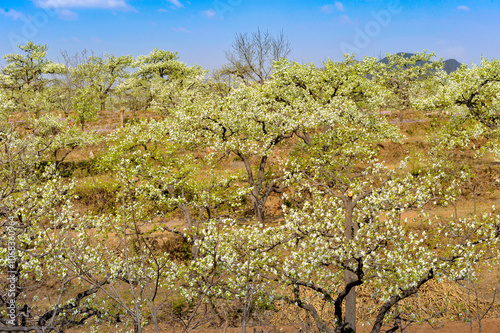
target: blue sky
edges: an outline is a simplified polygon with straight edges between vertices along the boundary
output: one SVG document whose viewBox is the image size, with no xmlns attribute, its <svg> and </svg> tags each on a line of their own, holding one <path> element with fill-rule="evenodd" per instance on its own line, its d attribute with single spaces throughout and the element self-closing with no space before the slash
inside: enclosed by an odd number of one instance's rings
<svg viewBox="0 0 500 333">
<path fill-rule="evenodd" d="M 224 51 L 229 49 L 236 33 L 254 32 L 258 29 L 276 34 L 283 30 L 294 49 L 288 58 L 302 63 L 311 62 L 318 64 L 327 59 L 342 60 L 344 52 L 354 53 L 358 58 L 396 52 L 433 51 L 440 57 L 453 58 L 466 63 L 479 62 L 481 55 L 491 58 L 500 58 L 500 0 L 475 0 L 424 1 L 390 0 L 339 1 L 315 0 L 306 1 L 217 0 L 203 1 L 183 0 L 0 0 L 0 55 L 17 52 L 16 46 L 29 40 L 49 46 L 49 58 L 54 60 L 61 59 L 60 50 L 66 50 L 71 55 L 88 48 L 98 54 L 107 52 L 116 55 L 135 55 L 148 54 L 154 47 L 178 52 L 180 59 L 190 65 L 198 64 L 208 69 L 215 69 L 226 63 Z"/>
</svg>

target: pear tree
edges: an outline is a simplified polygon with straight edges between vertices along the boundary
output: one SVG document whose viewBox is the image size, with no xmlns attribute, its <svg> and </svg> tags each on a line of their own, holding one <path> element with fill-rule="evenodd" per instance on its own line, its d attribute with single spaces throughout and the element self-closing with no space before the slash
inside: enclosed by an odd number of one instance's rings
<svg viewBox="0 0 500 333">
<path fill-rule="evenodd" d="M 75 212 L 71 202 L 72 198 L 73 184 L 60 176 L 54 164 L 44 161 L 44 153 L 52 146 L 52 139 L 38 136 L 44 124 L 35 123 L 33 133 L 21 134 L 9 124 L 2 123 L 0 129 L 0 223 L 1 227 L 0 240 L 1 265 L 8 278 L 3 286 L 0 304 L 0 331 L 46 332 L 58 331 L 77 322 L 84 323 L 88 319 L 101 314 L 88 302 L 97 292 L 96 288 L 80 289 L 74 288 L 73 283 L 78 277 L 67 270 L 70 258 L 66 241 L 74 237 L 73 232 L 79 224 L 79 216 Z M 45 294 L 43 287 L 48 283 L 54 283 L 58 286 L 54 293 Z"/>
<path fill-rule="evenodd" d="M 497 130 L 499 121 L 499 102 L 498 98 L 500 90 L 500 63 L 497 59 L 491 60 L 483 58 L 480 65 L 474 65 L 470 67 L 462 66 L 456 71 L 449 75 L 448 80 L 445 97 L 448 101 L 460 107 L 465 107 L 468 111 L 470 116 L 492 130 Z"/>
<path fill-rule="evenodd" d="M 127 79 L 117 86 L 117 92 L 121 95 L 128 107 L 134 110 L 146 110 L 151 108 L 163 112 L 175 104 L 175 96 L 177 90 L 182 90 L 182 84 L 186 79 L 200 75 L 204 73 L 203 69 L 198 66 L 188 66 L 179 60 L 178 53 L 155 48 L 152 52 L 147 55 L 141 55 L 131 64 L 135 69 Z"/>
<path fill-rule="evenodd" d="M 442 71 L 443 63 L 437 61 L 433 61 L 434 53 L 423 52 L 410 55 L 400 54 L 386 55 L 387 62 L 378 62 L 375 70 L 371 73 L 373 84 L 379 85 L 387 91 L 386 101 L 384 107 L 400 111 L 400 120 L 401 122 L 405 111 L 414 106 L 415 101 L 419 99 L 425 87 L 425 83 L 433 78 L 437 72 Z"/>
<path fill-rule="evenodd" d="M 402 213 L 406 210 L 421 208 L 436 198 L 442 179 L 446 176 L 440 164 L 435 164 L 424 174 L 415 177 L 407 168 L 405 161 L 395 169 L 386 168 L 379 160 L 372 139 L 379 140 L 388 134 L 373 137 L 353 126 L 346 126 L 343 130 L 328 131 L 321 137 L 315 137 L 311 144 L 298 149 L 297 158 L 290 161 L 286 177 L 294 186 L 287 195 L 284 208 L 285 220 L 282 224 L 267 226 L 255 224 L 244 226 L 227 224 L 214 228 L 207 227 L 203 241 L 212 242 L 217 239 L 217 255 L 220 261 L 206 261 L 210 268 L 229 263 L 243 253 L 247 254 L 240 267 L 252 267 L 252 271 L 235 273 L 240 282 L 253 281 L 255 289 L 246 289 L 263 298 L 267 291 L 268 301 L 283 301 L 306 311 L 314 320 L 320 332 L 356 332 L 356 286 L 368 286 L 377 305 L 371 324 L 371 333 L 380 332 L 383 325 L 389 324 L 394 307 L 415 295 L 429 281 L 472 279 L 471 270 L 480 261 L 491 264 L 499 257 L 497 248 L 500 229 L 497 212 L 493 210 L 483 215 L 464 218 L 436 219 L 422 213 L 418 221 L 408 221 Z M 324 307 L 332 309 L 333 320 L 323 316 Z M 230 244 L 233 239 L 252 241 L 238 243 L 241 248 Z M 456 196 L 457 191 L 449 190 L 441 195 Z M 414 228 L 415 223 L 419 223 L 424 228 Z M 460 187 L 460 181 L 449 186 Z M 392 330 L 399 329 L 396 320 Z M 322 302 L 311 302 L 318 297 Z"/>
<path fill-rule="evenodd" d="M 203 221 L 208 220 L 216 215 L 215 211 L 226 204 L 233 208 L 238 206 L 243 191 L 235 185 L 242 176 L 225 171 L 216 171 L 221 167 L 216 155 L 197 151 L 195 146 L 179 141 L 172 134 L 172 125 L 169 118 L 161 121 L 152 120 L 138 122 L 112 134 L 106 139 L 113 143 L 100 161 L 103 168 L 115 171 L 121 160 L 126 159 L 130 166 L 131 177 L 135 178 L 136 189 L 145 203 L 152 204 L 151 210 L 157 211 L 162 218 L 169 212 L 178 209 L 182 212 L 189 230 L 196 229 Z"/>
<path fill-rule="evenodd" d="M 69 68 L 71 76 L 76 83 L 80 92 L 79 97 L 93 91 L 98 101 L 100 110 L 103 111 L 106 109 L 106 101 L 114 92 L 116 86 L 126 79 L 129 75 L 128 71 L 133 61 L 133 56 L 116 56 L 109 54 L 102 56 L 92 54 L 83 62 Z"/>
<path fill-rule="evenodd" d="M 47 45 L 39 45 L 32 42 L 29 42 L 24 45 L 18 46 L 23 53 L 16 53 L 3 55 L 7 65 L 2 68 L 0 76 L 0 86 L 4 91 L 6 96 L 16 104 L 16 109 L 24 112 L 26 111 L 33 112 L 37 118 L 41 111 L 52 110 L 52 98 L 49 87 L 50 83 L 54 79 L 51 74 L 60 74 L 66 70 L 65 65 L 49 61 L 46 57 L 48 48 Z"/>
<path fill-rule="evenodd" d="M 442 110 L 444 116 L 448 117 L 442 138 L 447 144 L 458 145 L 462 147 L 468 145 L 477 150 L 479 154 L 490 152 L 498 156 L 498 131 L 500 118 L 499 114 L 500 74 L 500 63 L 497 59 L 490 60 L 483 57 L 481 63 L 468 66 L 464 65 L 448 75 L 440 74 L 435 79 L 434 93 L 425 98 L 420 99 L 415 106 L 421 109 L 437 109 Z M 480 146 L 474 146 L 474 140 L 482 137 L 487 139 L 487 144 Z"/>
<path fill-rule="evenodd" d="M 374 62 L 355 62 L 349 57 L 342 63 L 327 62 L 323 71 L 310 64 L 302 65 L 284 60 L 275 63 L 275 70 L 272 79 L 261 84 L 237 85 L 227 89 L 221 94 L 212 94 L 214 84 L 201 79 L 191 85 L 184 95 L 183 101 L 172 114 L 179 130 L 185 138 L 221 153 L 233 154 L 243 162 L 246 171 L 251 200 L 257 220 L 262 221 L 265 215 L 265 204 L 271 193 L 282 193 L 286 187 L 281 176 L 268 167 L 276 162 L 275 152 L 286 142 L 293 142 L 293 137 L 308 143 L 312 140 L 310 133 L 330 127 L 341 126 L 346 123 L 355 123 L 360 126 L 373 128 L 386 126 L 384 121 L 379 121 L 376 116 L 362 110 L 379 103 L 380 96 L 375 89 L 362 90 L 370 82 L 366 75 Z"/>
<path fill-rule="evenodd" d="M 82 132 L 85 128 L 85 124 L 90 121 L 94 120 L 96 117 L 98 109 L 98 103 L 99 95 L 96 89 L 92 86 L 88 86 L 88 87 L 77 89 L 75 95 L 73 99 L 73 109 L 76 113 L 76 118 L 81 126 Z"/>
</svg>

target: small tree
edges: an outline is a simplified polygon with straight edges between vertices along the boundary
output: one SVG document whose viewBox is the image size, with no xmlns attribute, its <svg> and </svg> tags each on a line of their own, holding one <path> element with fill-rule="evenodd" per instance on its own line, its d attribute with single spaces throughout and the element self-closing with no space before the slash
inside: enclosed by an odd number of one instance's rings
<svg viewBox="0 0 500 333">
<path fill-rule="evenodd" d="M 62 167 L 70 153 L 79 147 L 83 147 L 96 144 L 100 141 L 98 136 L 94 132 L 88 131 L 83 131 L 74 124 L 71 123 L 69 119 L 63 120 L 57 115 L 46 115 L 36 119 L 31 120 L 27 123 L 32 127 L 36 140 L 32 142 L 32 146 L 40 148 L 40 153 L 41 163 L 52 164 L 59 172 L 63 173 Z M 47 142 L 50 145 L 46 146 Z"/>
<path fill-rule="evenodd" d="M 386 55 L 387 62 L 379 62 L 375 70 L 372 74 L 373 83 L 379 85 L 388 91 L 385 105 L 390 108 L 395 109 L 400 111 L 400 121 L 402 121 L 404 112 L 414 105 L 412 103 L 418 103 L 419 94 L 423 81 L 433 78 L 437 71 L 443 69 L 443 62 L 431 61 L 435 54 L 429 53 L 424 52 L 410 55 L 400 54 Z"/>
<path fill-rule="evenodd" d="M 470 116 L 492 130 L 498 129 L 500 121 L 500 101 L 498 97 L 500 92 L 500 61 L 482 58 L 481 64 L 470 67 L 463 65 L 456 71 L 450 74 L 445 80 L 445 86 L 440 90 L 441 94 L 437 95 L 438 99 L 438 105 L 444 105 L 448 107 L 456 106 L 460 108 L 466 108 Z"/>
<path fill-rule="evenodd" d="M 97 292 L 96 288 L 76 290 L 71 283 L 77 278 L 66 269 L 68 263 L 73 257 L 69 255 L 66 241 L 72 237 L 71 233 L 79 224 L 79 218 L 74 214 L 71 202 L 73 184 L 65 182 L 60 176 L 53 164 L 44 161 L 44 153 L 51 148 L 53 138 L 43 137 L 43 123 L 35 122 L 32 133 L 21 135 L 8 125 L 1 121 L 0 130 L 0 245 L 1 266 L 8 276 L 7 284 L 3 284 L 0 300 L 0 331 L 46 332 L 58 332 L 76 322 L 84 323 L 87 319 L 100 314 L 94 307 L 88 305 L 87 301 Z M 42 299 L 40 288 L 50 282 L 57 285 L 58 289 L 52 294 L 53 298 Z"/>
<path fill-rule="evenodd" d="M 29 42 L 24 45 L 20 45 L 21 54 L 8 54 L 3 57 L 8 64 L 1 70 L 0 82 L 0 86 L 4 91 L 8 92 L 8 97 L 16 103 L 16 108 L 22 111 L 28 111 L 33 112 L 37 118 L 41 111 L 51 109 L 52 97 L 48 88 L 50 81 L 49 74 L 57 74 L 66 71 L 64 65 L 52 62 L 47 60 L 46 56 L 48 48 L 47 45 L 39 45 L 32 42 Z"/>
<path fill-rule="evenodd" d="M 237 33 L 230 50 L 226 52 L 226 58 L 230 63 L 214 73 L 217 77 L 221 77 L 229 75 L 234 75 L 242 79 L 245 83 L 256 82 L 261 84 L 270 79 L 273 69 L 273 62 L 287 57 L 290 53 L 292 49 L 289 42 L 281 31 L 277 36 L 273 36 L 268 32 L 262 32 L 258 29 L 257 32 L 250 34 Z"/>
<path fill-rule="evenodd" d="M 498 133 L 498 129 L 500 125 L 500 98 L 500 62 L 496 60 L 490 60 L 483 58 L 480 65 L 467 66 L 463 65 L 457 70 L 448 75 L 442 73 L 435 78 L 434 93 L 416 103 L 417 108 L 425 109 L 438 109 L 450 117 L 443 134 L 447 137 L 448 145 L 459 143 L 463 146 L 480 137 L 487 138 L 487 143 L 478 149 L 479 153 L 491 152 L 500 157 L 500 143 Z"/>
<path fill-rule="evenodd" d="M 96 117 L 98 108 L 97 103 L 97 98 L 95 89 L 92 87 L 85 87 L 77 90 L 75 98 L 73 100 L 73 107 L 77 115 L 77 119 L 81 126 L 82 130 L 84 130 L 85 123 L 92 120 Z"/>
<path fill-rule="evenodd" d="M 203 73 L 203 69 L 198 66 L 188 66 L 180 61 L 176 52 L 161 50 L 155 48 L 150 54 L 139 56 L 131 65 L 137 69 L 127 79 L 117 87 L 117 90 L 130 106 L 133 110 L 146 110 L 154 106 L 156 110 L 164 112 L 173 106 L 176 102 L 177 90 L 182 90 L 184 81 Z"/>
<path fill-rule="evenodd" d="M 158 230 L 147 207 L 142 200 L 133 182 L 134 174 L 131 160 L 121 159 L 115 167 L 117 182 L 116 204 L 114 209 L 106 214 L 86 217 L 76 229 L 79 235 L 78 239 L 72 239 L 67 242 L 68 253 L 72 259 L 67 266 L 68 271 L 77 276 L 82 287 L 99 290 L 105 296 L 95 300 L 92 306 L 114 318 L 115 322 L 125 322 L 124 327 L 114 329 L 118 332 L 130 332 L 128 327 L 132 323 L 134 333 L 141 333 L 146 322 L 152 322 L 156 332 L 160 332 L 159 310 L 169 298 L 179 276 L 182 272 L 178 270 L 167 254 L 163 253 L 153 241 L 153 234 Z"/>
<path fill-rule="evenodd" d="M 128 77 L 128 70 L 133 61 L 133 56 L 121 56 L 117 57 L 111 54 L 107 54 L 103 56 L 92 55 L 86 59 L 86 61 L 70 68 L 71 74 L 79 89 L 92 89 L 99 102 L 100 110 L 104 111 L 106 107 L 106 100 L 113 92 L 117 85 Z"/>
</svg>

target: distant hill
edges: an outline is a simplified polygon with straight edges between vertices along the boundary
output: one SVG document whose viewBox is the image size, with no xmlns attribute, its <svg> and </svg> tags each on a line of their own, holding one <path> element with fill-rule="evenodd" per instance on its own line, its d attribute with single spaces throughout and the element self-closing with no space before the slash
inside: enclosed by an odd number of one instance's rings
<svg viewBox="0 0 500 333">
<path fill-rule="evenodd" d="M 444 69 L 448 74 L 458 69 L 461 65 L 462 64 L 455 59 L 448 59 L 443 62 L 444 64 Z M 395 54 L 399 55 L 403 55 L 405 59 L 406 58 L 410 58 L 415 54 L 411 53 L 400 52 Z M 388 61 L 387 57 L 382 58 L 379 62 L 386 64 L 388 63 Z M 415 64 L 420 65 L 421 65 L 425 62 L 419 61 Z"/>
<path fill-rule="evenodd" d="M 462 64 L 456 60 L 454 59 L 449 59 L 444 61 L 444 69 L 448 74 L 458 69 Z"/>
</svg>

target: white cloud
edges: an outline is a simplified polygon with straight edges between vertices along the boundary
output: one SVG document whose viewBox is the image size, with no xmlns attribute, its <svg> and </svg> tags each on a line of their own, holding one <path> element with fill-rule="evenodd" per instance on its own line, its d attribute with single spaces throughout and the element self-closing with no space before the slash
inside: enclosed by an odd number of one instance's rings
<svg viewBox="0 0 500 333">
<path fill-rule="evenodd" d="M 338 1 L 336 1 L 334 5 L 336 9 L 342 12 L 346 11 L 345 10 L 343 3 L 342 3 Z"/>
<path fill-rule="evenodd" d="M 331 4 L 327 4 L 322 6 L 320 9 L 323 12 L 329 14 L 331 13 L 335 10 L 342 12 L 346 11 L 345 10 L 343 3 L 336 1 L 333 5 Z"/>
<path fill-rule="evenodd" d="M 56 12 L 58 16 L 58 18 L 64 20 L 68 21 L 72 21 L 78 19 L 79 15 L 76 13 L 68 9 L 66 9 L 62 8 L 64 9 L 57 9 Z"/>
<path fill-rule="evenodd" d="M 165 0 L 170 3 L 175 7 L 178 8 L 181 8 L 185 6 L 178 0 Z"/>
<path fill-rule="evenodd" d="M 211 9 L 207 10 L 206 10 L 202 12 L 202 15 L 207 17 L 211 19 L 215 19 L 217 16 L 217 12 L 215 10 Z"/>
<path fill-rule="evenodd" d="M 172 30 L 176 32 L 188 33 L 192 32 L 190 31 L 184 27 L 172 27 Z"/>
<path fill-rule="evenodd" d="M 157 12 L 167 12 L 167 10 L 163 8 L 161 8 L 157 10 L 159 11 Z"/>
<path fill-rule="evenodd" d="M 68 8 L 88 8 L 111 9 L 133 9 L 126 1 L 128 0 L 32 0 L 37 7 L 49 9 Z"/>
<path fill-rule="evenodd" d="M 347 15 L 342 15 L 340 18 L 340 24 L 343 25 L 352 25 L 354 24 L 350 17 Z"/>
<path fill-rule="evenodd" d="M 469 11 L 471 10 L 468 6 L 462 5 L 459 6 L 455 9 L 459 10 L 464 11 Z"/>
<path fill-rule="evenodd" d="M 93 43 L 99 43 L 97 44 L 103 43 L 102 39 L 101 39 L 97 37 L 92 37 L 91 40 Z"/>
<path fill-rule="evenodd" d="M 332 13 L 334 9 L 332 5 L 328 4 L 326 5 L 325 5 L 321 7 L 321 11 L 328 14 Z"/>
<path fill-rule="evenodd" d="M 73 36 L 72 39 L 74 42 L 80 42 L 80 39 L 77 37 Z"/>
<path fill-rule="evenodd" d="M 23 13 L 12 9 L 6 10 L 0 8 L 0 14 L 4 16 L 9 17 L 15 20 L 21 19 L 26 17 L 27 16 Z"/>
</svg>

